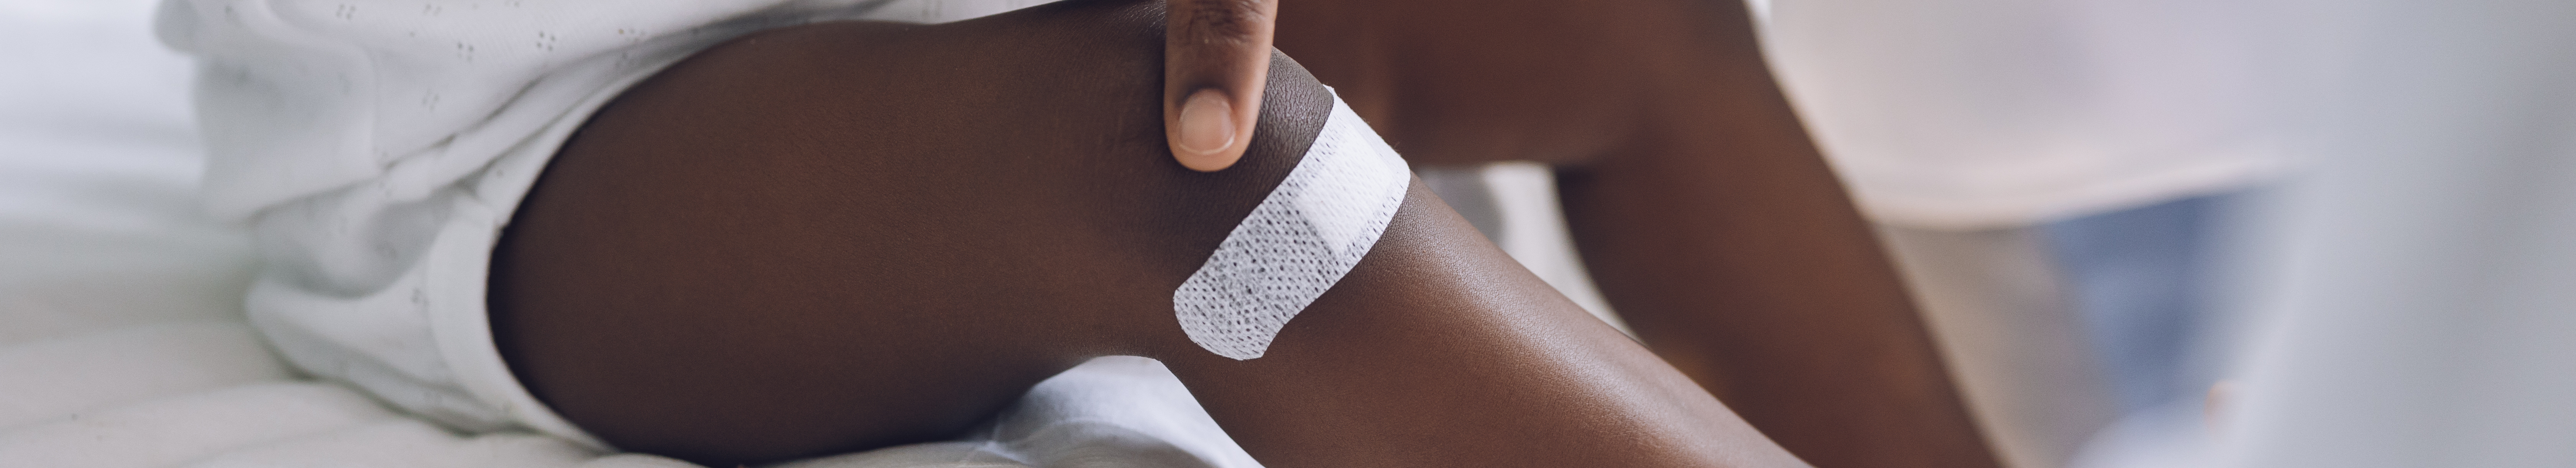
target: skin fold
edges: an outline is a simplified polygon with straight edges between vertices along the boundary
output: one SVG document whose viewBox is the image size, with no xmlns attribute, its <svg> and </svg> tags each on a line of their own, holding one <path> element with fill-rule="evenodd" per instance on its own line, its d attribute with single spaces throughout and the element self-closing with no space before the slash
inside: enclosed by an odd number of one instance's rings
<svg viewBox="0 0 2576 468">
<path fill-rule="evenodd" d="M 519 379 L 566 418 L 621 448 L 728 466 L 947 438 L 996 412 L 1038 381 L 1093 356 L 1130 353 L 1164 360 L 1238 442 L 1269 466 L 1803 466 L 1790 450 L 1820 466 L 1993 466 L 1883 258 L 1772 86 L 1744 27 L 1682 30 L 1713 45 L 1743 31 L 1746 45 L 1708 59 L 1634 62 L 1660 76 L 1518 69 L 1570 51 L 1536 47 L 1524 59 L 1446 42 L 1350 49 L 1291 33 L 1336 3 L 1302 1 L 1281 11 L 1280 48 L 1314 65 L 1272 56 L 1257 122 L 1241 159 L 1225 171 L 1197 172 L 1167 156 L 1162 12 L 1157 2 L 1074 0 L 951 25 L 824 23 L 760 33 L 700 53 L 632 89 L 597 114 L 557 155 L 496 248 L 490 302 L 497 341 Z M 1561 163 L 1570 220 L 1601 287 L 1653 350 L 1595 321 L 1493 247 L 1418 184 L 1372 254 L 1285 329 L 1264 358 L 1234 362 L 1189 344 L 1170 314 L 1170 293 L 1303 155 L 1331 106 L 1320 76 L 1419 164 L 1531 159 Z M 1634 88 L 1618 93 L 1496 101 L 1475 99 L 1590 80 Z M 1458 17 L 1448 33 L 1492 33 L 1500 15 Z M 1461 53 L 1404 70 L 1395 59 Z M 1705 92 L 1707 78 L 1760 91 Z M 1517 69 L 1525 78 L 1441 76 Z"/>
</svg>

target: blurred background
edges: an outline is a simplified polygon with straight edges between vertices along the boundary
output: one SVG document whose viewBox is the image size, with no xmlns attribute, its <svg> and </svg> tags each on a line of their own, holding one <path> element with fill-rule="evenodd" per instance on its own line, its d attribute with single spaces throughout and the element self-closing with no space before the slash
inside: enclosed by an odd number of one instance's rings
<svg viewBox="0 0 2576 468">
<path fill-rule="evenodd" d="M 1776 74 L 1904 271 L 1990 439 L 2014 468 L 2576 466 L 2576 96 L 2576 3 L 2562 0 L 1755 0 Z M 190 63 L 153 40 L 151 0 L 0 0 L 0 184 L 0 375 L 0 449 L 29 440 L 11 429 L 43 420 L 38 408 L 104 404 L 123 396 L 50 390 L 47 381 L 101 371 L 31 365 L 45 353 L 71 353 L 60 338 L 163 325 L 124 339 L 244 347 L 238 307 L 250 266 L 244 234 L 200 215 L 192 196 L 201 164 L 189 108 Z M 1530 164 L 1422 168 L 1426 181 L 1524 264 L 1615 325 L 1615 313 L 1592 290 L 1563 232 L 1547 167 Z M 288 377 L 274 362 L 148 361 L 133 372 L 198 372 L 201 381 L 152 380 L 132 392 L 171 392 Z M 989 2 L 995 11 L 1034 2 Z"/>
<path fill-rule="evenodd" d="M 2069 0 L 1754 0 L 1771 64 L 1812 132 L 1906 275 L 1990 441 L 2014 467 L 2576 466 L 2576 300 L 2570 297 L 2575 200 L 2568 197 L 2576 131 L 2568 72 L 2576 63 L 2576 5 L 2552 1 Z M 1549 231 L 1545 167 L 1504 165 L 1427 170 L 1426 179 L 1482 226 L 1501 244 L 1573 297 L 1586 297 L 1562 234 Z"/>
</svg>

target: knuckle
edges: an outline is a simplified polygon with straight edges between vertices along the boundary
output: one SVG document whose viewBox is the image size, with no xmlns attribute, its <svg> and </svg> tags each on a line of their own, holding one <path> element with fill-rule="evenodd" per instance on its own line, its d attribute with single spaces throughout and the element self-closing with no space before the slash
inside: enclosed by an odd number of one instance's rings
<svg viewBox="0 0 2576 468">
<path fill-rule="evenodd" d="M 1238 45 L 1249 41 L 1261 23 L 1267 20 L 1260 7 L 1265 0 L 1173 0 L 1188 5 L 1184 8 L 1188 13 L 1183 23 L 1191 40 L 1210 45 Z"/>
</svg>

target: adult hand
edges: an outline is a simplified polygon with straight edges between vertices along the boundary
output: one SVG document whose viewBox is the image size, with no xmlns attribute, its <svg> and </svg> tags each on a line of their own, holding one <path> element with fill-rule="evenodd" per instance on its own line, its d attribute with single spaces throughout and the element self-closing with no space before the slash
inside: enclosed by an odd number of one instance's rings
<svg viewBox="0 0 2576 468">
<path fill-rule="evenodd" d="M 1269 67 L 1277 7 L 1276 0 L 1167 0 L 1163 120 L 1171 153 L 1184 167 L 1209 173 L 1231 167 L 1243 154 L 1254 130 Z"/>
</svg>

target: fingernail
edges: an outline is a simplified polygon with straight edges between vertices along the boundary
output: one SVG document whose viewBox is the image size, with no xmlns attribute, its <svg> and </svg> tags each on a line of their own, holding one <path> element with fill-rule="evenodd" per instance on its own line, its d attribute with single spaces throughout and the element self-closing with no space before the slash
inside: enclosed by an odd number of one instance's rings
<svg viewBox="0 0 2576 468">
<path fill-rule="evenodd" d="M 1236 138 L 1236 127 L 1230 105 L 1222 93 L 1214 89 L 1204 89 L 1194 93 L 1185 101 L 1179 116 L 1179 134 L 1175 140 L 1176 146 L 1192 155 L 1207 155 L 1220 152 L 1230 147 Z"/>
</svg>

